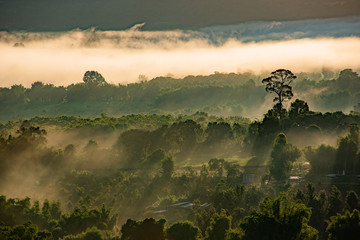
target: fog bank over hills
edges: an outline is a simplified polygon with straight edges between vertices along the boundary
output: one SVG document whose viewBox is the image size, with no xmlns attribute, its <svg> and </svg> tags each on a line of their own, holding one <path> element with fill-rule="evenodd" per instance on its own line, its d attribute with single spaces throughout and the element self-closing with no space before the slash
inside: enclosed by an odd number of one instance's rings
<svg viewBox="0 0 360 240">
<path fill-rule="evenodd" d="M 147 23 L 136 25 L 126 30 L 116 31 L 105 31 L 94 28 L 83 30 L 78 29 L 60 32 L 44 32 L 4 31 L 0 32 L 0 69 L 3 73 L 0 77 L 0 86 L 10 86 L 14 84 L 22 84 L 27 86 L 36 81 L 41 81 L 58 85 L 67 85 L 73 83 L 80 82 L 85 71 L 95 70 L 103 74 L 107 81 L 113 83 L 128 83 L 138 81 L 140 74 L 142 80 L 161 76 L 170 75 L 181 78 L 187 75 L 206 75 L 216 72 L 244 72 L 249 71 L 266 75 L 275 69 L 282 68 L 288 68 L 295 72 L 321 72 L 324 68 L 336 71 L 346 68 L 351 68 L 356 71 L 360 68 L 360 17 L 316 20 L 256 22 L 224 26 L 216 26 L 193 30 L 148 31 L 144 29 Z"/>
</svg>

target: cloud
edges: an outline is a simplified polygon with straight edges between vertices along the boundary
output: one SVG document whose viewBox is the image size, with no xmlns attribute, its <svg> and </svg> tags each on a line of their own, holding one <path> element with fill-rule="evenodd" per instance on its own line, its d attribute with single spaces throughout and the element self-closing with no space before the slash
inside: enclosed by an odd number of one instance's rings
<svg viewBox="0 0 360 240">
<path fill-rule="evenodd" d="M 234 25 L 209 27 L 200 29 L 200 31 L 210 35 L 213 34 L 216 36 L 220 35 L 225 38 L 231 37 L 245 42 L 256 41 L 272 40 L 293 39 L 308 38 L 333 37 L 360 36 L 360 17 L 353 17 L 349 18 L 314 19 L 310 20 L 287 21 L 255 22 L 245 23 Z"/>
<path fill-rule="evenodd" d="M 331 68 L 335 70 L 346 68 L 360 69 L 360 18 L 337 19 L 285 22 L 268 22 L 252 23 L 230 26 L 220 26 L 192 31 L 173 30 L 169 31 L 139 31 L 143 24 L 138 25 L 134 28 L 122 31 L 101 31 L 94 28 L 83 30 L 76 29 L 71 31 L 63 32 L 36 33 L 32 32 L 0 32 L 0 86 L 10 86 L 14 84 L 21 84 L 28 86 L 35 81 L 41 81 L 58 85 L 66 85 L 81 81 L 83 74 L 88 70 L 95 70 L 100 72 L 108 82 L 117 83 L 126 83 L 138 81 L 138 75 L 144 75 L 150 78 L 166 75 L 170 73 L 177 77 L 182 77 L 187 75 L 210 74 L 215 71 L 224 72 L 233 72 L 252 71 L 256 73 L 269 72 L 279 68 L 287 68 L 295 72 L 317 71 L 321 72 L 323 68 Z"/>
</svg>

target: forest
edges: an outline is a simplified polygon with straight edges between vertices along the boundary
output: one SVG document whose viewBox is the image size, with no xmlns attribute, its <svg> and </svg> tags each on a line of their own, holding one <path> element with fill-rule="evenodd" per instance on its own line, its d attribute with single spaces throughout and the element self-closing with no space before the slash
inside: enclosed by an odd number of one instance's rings
<svg viewBox="0 0 360 240">
<path fill-rule="evenodd" d="M 192 114 L 198 111 L 220 116 L 243 116 L 260 119 L 266 110 L 272 107 L 272 103 L 265 91 L 261 80 L 266 76 L 256 75 L 252 73 L 221 73 L 217 72 L 208 76 L 189 76 L 179 79 L 170 76 L 164 77 L 159 77 L 149 80 L 143 75 L 139 76 L 139 82 L 125 85 L 108 83 L 102 75 L 95 71 L 89 71 L 84 74 L 84 81 L 66 86 L 56 86 L 39 82 L 35 82 L 28 88 L 21 85 L 14 85 L 10 87 L 0 87 L 0 121 L 4 122 L 30 118 L 38 116 L 47 117 L 66 116 L 99 117 L 102 113 L 111 116 L 116 116 L 132 114 Z M 322 73 L 296 73 L 297 78 L 293 85 L 293 90 L 295 97 L 307 102 L 312 110 L 324 112 L 344 111 L 342 112 L 360 111 L 360 90 L 359 75 L 350 69 L 345 69 L 337 73 L 330 70 L 324 69 Z"/>
<path fill-rule="evenodd" d="M 144 76 L 139 77 L 139 82 L 125 85 L 108 83 L 102 75 L 95 71 L 87 71 L 81 82 L 62 87 L 35 81 L 29 88 L 20 85 L 0 88 L 0 239 L 64 239 L 179 240 L 318 239 L 357 239 L 360 234 L 360 76 L 349 68 L 337 73 L 326 69 L 321 73 L 294 73 L 280 68 L 270 74 L 258 75 L 251 73 L 217 73 L 207 76 L 189 76 L 179 79 L 170 76 L 160 77 L 149 80 Z"/>
</svg>

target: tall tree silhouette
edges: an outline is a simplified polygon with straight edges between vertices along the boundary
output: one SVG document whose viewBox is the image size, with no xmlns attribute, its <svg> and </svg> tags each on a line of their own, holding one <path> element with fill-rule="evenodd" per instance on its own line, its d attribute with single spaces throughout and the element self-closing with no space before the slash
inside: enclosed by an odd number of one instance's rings
<svg viewBox="0 0 360 240">
<path fill-rule="evenodd" d="M 277 96 L 272 100 L 276 103 L 275 108 L 276 108 L 281 119 L 282 115 L 283 101 L 291 99 L 293 96 L 292 87 L 289 85 L 296 77 L 290 70 L 280 69 L 277 70 L 271 73 L 270 77 L 266 78 L 262 80 L 262 83 L 266 84 L 266 91 L 269 92 L 273 92 L 277 94 Z"/>
</svg>

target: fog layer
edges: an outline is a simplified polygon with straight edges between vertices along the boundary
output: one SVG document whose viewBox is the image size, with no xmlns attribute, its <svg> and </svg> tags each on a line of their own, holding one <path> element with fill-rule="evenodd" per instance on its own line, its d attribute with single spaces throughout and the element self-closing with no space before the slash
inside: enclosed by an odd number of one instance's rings
<svg viewBox="0 0 360 240">
<path fill-rule="evenodd" d="M 0 69 L 2 73 L 0 77 L 0 86 L 10 86 L 14 84 L 21 84 L 28 86 L 35 81 L 41 81 L 58 85 L 66 85 L 81 81 L 84 72 L 88 70 L 97 70 L 111 83 L 126 83 L 138 81 L 140 75 L 144 75 L 148 78 L 170 74 L 180 78 L 186 75 L 210 74 L 215 71 L 222 72 L 235 72 L 252 71 L 256 73 L 268 72 L 280 68 L 288 68 L 295 72 L 320 71 L 324 68 L 331 68 L 338 70 L 346 68 L 360 69 L 360 34 L 355 27 L 360 24 L 359 19 L 354 19 L 338 21 L 334 20 L 260 23 L 245 24 L 233 26 L 208 28 L 197 31 L 141 31 L 142 23 L 128 30 L 122 31 L 98 31 L 94 29 L 52 33 L 0 32 Z M 336 30 L 340 23 L 345 24 L 341 31 Z M 328 25 L 328 32 L 319 30 Z"/>
</svg>

